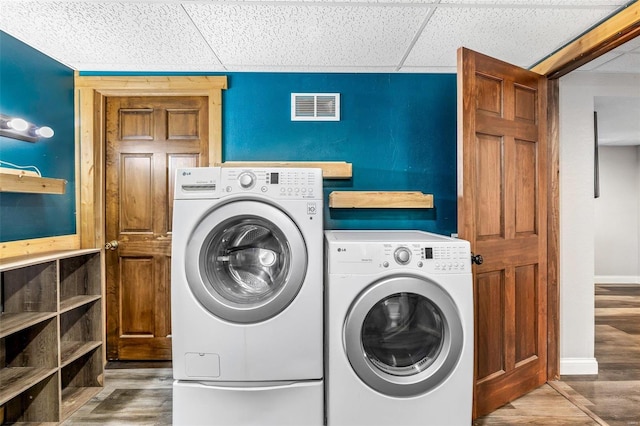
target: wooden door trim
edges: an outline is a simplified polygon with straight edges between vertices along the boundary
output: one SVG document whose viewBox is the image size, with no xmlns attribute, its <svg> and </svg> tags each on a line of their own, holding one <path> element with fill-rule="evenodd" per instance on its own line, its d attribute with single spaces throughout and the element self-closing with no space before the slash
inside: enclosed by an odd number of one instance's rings
<svg viewBox="0 0 640 426">
<path fill-rule="evenodd" d="M 559 169 L 559 79 L 547 79 L 547 165 L 548 169 L 547 182 L 547 341 L 547 380 L 556 380 L 560 378 L 560 285 L 559 281 L 560 273 L 560 236 Z"/>
<path fill-rule="evenodd" d="M 573 41 L 532 67 L 530 70 L 553 79 L 563 76 L 609 51 L 640 35 L 640 1 L 629 5 Z"/>
<path fill-rule="evenodd" d="M 75 72 L 75 104 L 76 144 L 79 149 L 79 172 L 76 184 L 80 194 L 80 204 L 77 227 L 80 238 L 80 247 L 85 248 L 103 247 L 105 242 L 105 167 L 104 169 L 106 144 L 105 131 L 105 116 L 106 98 L 110 96 L 204 96 L 208 98 L 209 142 L 209 165 L 222 162 L 222 90 L 227 88 L 227 76 L 168 76 L 164 77 L 126 76 L 82 76 Z"/>
</svg>

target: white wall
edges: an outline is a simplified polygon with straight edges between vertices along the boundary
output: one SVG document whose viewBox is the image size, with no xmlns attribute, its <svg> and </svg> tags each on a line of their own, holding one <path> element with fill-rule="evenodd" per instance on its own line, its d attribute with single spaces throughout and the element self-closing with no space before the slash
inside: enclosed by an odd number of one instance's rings
<svg viewBox="0 0 640 426">
<path fill-rule="evenodd" d="M 595 200 L 595 281 L 599 283 L 640 283 L 640 243 L 639 239 L 640 231 L 640 171 L 638 155 L 640 147 L 632 146 L 622 146 L 618 147 L 600 147 L 599 153 L 600 167 L 600 198 Z"/>
<path fill-rule="evenodd" d="M 560 374 L 597 374 L 597 362 L 594 355 L 594 282 L 595 260 L 595 200 L 593 196 L 594 177 L 593 172 L 593 124 L 594 96 L 640 96 L 640 75 L 622 74 L 597 74 L 574 72 L 560 79 L 560 359 Z"/>
</svg>

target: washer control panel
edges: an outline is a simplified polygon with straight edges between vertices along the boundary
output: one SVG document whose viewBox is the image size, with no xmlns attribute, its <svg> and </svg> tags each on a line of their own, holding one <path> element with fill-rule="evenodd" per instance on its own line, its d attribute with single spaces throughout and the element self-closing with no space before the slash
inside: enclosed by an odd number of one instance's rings
<svg viewBox="0 0 640 426">
<path fill-rule="evenodd" d="M 222 168 L 221 187 L 224 193 L 228 194 L 237 193 L 260 193 L 278 199 L 314 199 L 322 197 L 322 173 L 320 169 L 296 169 L 286 168 L 256 169 Z"/>
<path fill-rule="evenodd" d="M 390 242 L 334 241 L 326 246 L 329 263 L 328 267 L 330 273 L 357 273 L 368 274 L 384 271 L 400 271 L 405 270 L 409 273 L 413 270 L 436 274 L 455 274 L 471 272 L 471 256 L 469 242 L 461 240 L 452 239 L 448 242 L 438 241 Z"/>
<path fill-rule="evenodd" d="M 211 167 L 204 167 L 200 168 L 192 168 L 178 169 L 176 173 L 175 199 L 196 199 L 219 198 L 236 194 L 259 194 L 276 199 L 304 199 L 321 200 L 323 196 L 323 190 L 322 170 L 314 168 L 259 168 Z"/>
</svg>

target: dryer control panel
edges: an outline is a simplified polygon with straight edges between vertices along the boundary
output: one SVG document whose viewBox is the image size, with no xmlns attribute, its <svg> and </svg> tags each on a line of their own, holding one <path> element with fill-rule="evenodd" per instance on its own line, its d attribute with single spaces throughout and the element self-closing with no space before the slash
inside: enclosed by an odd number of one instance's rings
<svg viewBox="0 0 640 426">
<path fill-rule="evenodd" d="M 219 167 L 182 168 L 176 171 L 175 190 L 175 199 L 199 199 L 218 198 L 238 194 L 258 194 L 276 199 L 298 200 L 321 200 L 323 196 L 322 187 L 322 170 L 314 168 L 251 168 Z"/>
<path fill-rule="evenodd" d="M 402 235 L 393 236 L 393 230 L 383 235 L 383 241 L 368 241 L 361 238 L 349 238 L 349 231 L 328 231 L 326 235 L 327 265 L 329 273 L 369 274 L 389 270 L 397 271 L 406 270 L 406 271 L 417 270 L 422 273 L 441 274 L 471 273 L 471 259 L 470 246 L 467 241 L 444 237 L 440 241 L 421 238 L 422 241 L 400 240 Z M 367 233 L 357 233 L 350 236 L 361 236 Z"/>
</svg>

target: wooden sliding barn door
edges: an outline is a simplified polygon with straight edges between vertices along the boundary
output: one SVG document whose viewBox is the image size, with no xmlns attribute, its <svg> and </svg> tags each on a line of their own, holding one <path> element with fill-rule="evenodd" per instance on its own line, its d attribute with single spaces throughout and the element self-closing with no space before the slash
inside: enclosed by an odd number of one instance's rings
<svg viewBox="0 0 640 426">
<path fill-rule="evenodd" d="M 177 167 L 193 167 L 208 164 L 208 124 L 207 97 L 108 97 L 106 103 L 106 193 L 107 285 L 107 358 L 113 360 L 171 360 L 170 275 L 171 257 L 171 234 L 174 176 Z"/>
<path fill-rule="evenodd" d="M 547 265 L 547 213 L 546 78 L 537 74 L 469 50 L 462 48 L 458 52 L 458 171 L 458 228 L 460 237 L 471 242 L 472 251 L 483 256 L 484 263 L 474 266 L 475 328 L 475 367 L 474 418 L 486 414 L 547 381 L 547 291 L 546 287 Z"/>
</svg>

